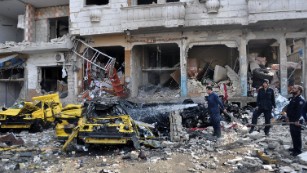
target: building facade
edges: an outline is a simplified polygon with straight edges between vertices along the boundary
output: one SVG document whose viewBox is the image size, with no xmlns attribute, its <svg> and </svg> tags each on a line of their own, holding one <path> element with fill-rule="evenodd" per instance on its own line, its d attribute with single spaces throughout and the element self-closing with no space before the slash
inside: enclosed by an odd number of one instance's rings
<svg viewBox="0 0 307 173">
<path fill-rule="evenodd" d="M 233 97 L 239 96 L 248 97 L 258 81 L 255 76 L 265 75 L 269 72 L 253 70 L 268 68 L 274 72 L 270 78 L 271 84 L 281 92 L 283 96 L 288 96 L 288 86 L 294 84 L 302 84 L 306 90 L 306 81 L 305 68 L 306 64 L 307 10 L 307 4 L 302 0 L 280 0 L 279 3 L 269 0 L 143 0 L 70 0 L 69 4 L 57 4 L 53 6 L 42 7 L 25 3 L 24 28 L 24 40 L 33 43 L 25 46 L 19 45 L 0 50 L 0 54 L 10 54 L 17 53 L 26 55 L 25 80 L 24 89 L 28 99 L 43 90 L 60 90 L 66 87 L 67 99 L 71 100 L 88 88 L 99 79 L 99 87 L 109 84 L 101 79 L 105 74 L 83 59 L 92 58 L 91 62 L 102 67 L 108 62 L 101 57 L 95 58 L 96 50 L 116 58 L 115 68 L 121 73 L 120 77 L 130 91 L 130 97 L 140 97 L 141 89 L 149 91 L 152 86 L 157 87 L 161 90 L 168 88 L 180 88 L 175 97 L 196 97 L 203 96 L 204 92 L 199 90 L 194 91 L 191 79 L 196 80 L 204 84 L 212 84 L 207 76 L 217 75 L 219 67 L 226 67 L 233 75 L 227 74 L 231 81 L 231 89 L 234 93 Z M 78 47 L 78 51 L 83 57 L 78 56 L 70 51 L 74 46 L 72 42 L 73 38 L 84 40 L 94 51 L 88 51 L 87 47 Z M 57 89 L 42 88 L 47 80 L 47 86 L 51 85 Z M 62 81 L 64 85 L 55 85 L 53 81 Z M 67 75 L 67 79 L 60 78 L 63 73 Z M 67 32 L 61 33 L 61 28 L 66 28 Z M 255 67 L 253 62 L 261 62 Z M 57 76 L 51 75 L 57 70 Z M 63 35 L 70 33 L 69 37 Z"/>
</svg>

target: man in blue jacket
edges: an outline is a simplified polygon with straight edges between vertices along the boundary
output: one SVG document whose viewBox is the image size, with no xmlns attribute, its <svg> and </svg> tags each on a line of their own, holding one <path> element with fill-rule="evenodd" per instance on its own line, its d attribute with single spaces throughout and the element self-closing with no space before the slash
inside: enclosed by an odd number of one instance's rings
<svg viewBox="0 0 307 173">
<path fill-rule="evenodd" d="M 220 113 L 220 108 L 225 111 L 226 111 L 223 104 L 219 98 L 217 94 L 212 91 L 212 87 L 210 86 L 206 86 L 208 97 L 207 99 L 209 112 L 210 114 L 210 121 L 213 127 L 214 131 L 213 135 L 220 139 L 221 135 L 221 131 L 220 122 L 221 118 Z"/>
<path fill-rule="evenodd" d="M 287 119 L 290 123 L 290 132 L 292 140 L 293 146 L 294 147 L 289 149 L 289 151 L 291 151 L 293 156 L 297 156 L 297 155 L 301 154 L 302 145 L 301 132 L 301 127 L 299 122 L 302 116 L 306 119 L 306 111 L 304 107 L 305 103 L 305 101 L 301 94 L 303 90 L 302 86 L 296 85 L 294 85 L 291 91 L 291 93 L 293 96 L 290 101 L 286 108 L 287 118 Z"/>
<path fill-rule="evenodd" d="M 269 87 L 269 80 L 265 79 L 264 80 L 262 86 L 258 91 L 257 102 L 257 107 L 253 114 L 252 121 L 252 125 L 249 133 L 251 133 L 254 131 L 254 127 L 253 125 L 256 125 L 258 117 L 263 113 L 265 118 L 265 123 L 266 125 L 264 129 L 265 135 L 268 136 L 269 134 L 270 127 L 268 124 L 272 124 L 271 123 L 271 119 L 272 115 L 271 116 L 272 110 L 272 109 L 276 107 L 275 101 L 275 97 L 274 90 L 270 88 Z"/>
</svg>

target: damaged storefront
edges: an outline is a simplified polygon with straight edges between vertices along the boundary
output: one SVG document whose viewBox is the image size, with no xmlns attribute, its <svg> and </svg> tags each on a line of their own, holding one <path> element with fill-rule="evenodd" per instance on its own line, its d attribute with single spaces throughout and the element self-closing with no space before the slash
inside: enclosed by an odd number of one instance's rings
<svg viewBox="0 0 307 173">
<path fill-rule="evenodd" d="M 133 69 L 137 70 L 134 72 L 135 80 L 138 84 L 138 89 L 139 97 L 151 97 L 154 95 L 158 95 L 162 96 L 167 97 L 167 95 L 173 96 L 175 95 L 179 96 L 180 90 L 179 91 L 180 77 L 180 73 L 176 72 L 180 69 L 180 50 L 178 45 L 174 43 L 164 43 L 162 44 L 154 44 L 138 45 L 134 46 L 132 50 L 133 58 L 136 64 L 139 64 Z"/>
<path fill-rule="evenodd" d="M 0 51 L 1 54 L 8 52 L 19 54 L 21 54 L 27 57 L 21 72 L 20 67 L 11 71 L 7 70 L 2 73 L 4 78 L 3 80 L 14 79 L 15 84 L 9 87 L 11 89 L 15 88 L 14 95 L 19 94 L 21 89 L 24 93 L 21 97 L 15 96 L 15 100 L 10 102 L 14 103 L 18 97 L 21 100 L 31 100 L 31 97 L 52 93 L 58 92 L 64 103 L 67 102 L 64 100 L 74 101 L 77 90 L 77 75 L 78 71 L 81 67 L 81 65 L 69 50 L 73 47 L 71 39 L 73 39 L 69 34 L 69 9 L 68 2 L 64 2 L 53 5 L 46 4 L 42 5 L 34 2 L 33 4 L 26 4 L 24 9 L 19 9 L 25 13 L 18 16 L 18 23 L 17 27 L 23 31 L 23 42 L 7 41 L 0 45 L 1 50 Z M 20 83 L 18 88 L 16 83 Z"/>
<path fill-rule="evenodd" d="M 240 70 L 239 53 L 237 47 L 227 47 L 227 45 L 198 45 L 190 48 L 188 52 L 187 64 L 188 84 L 188 90 L 189 96 L 195 97 L 200 96 L 206 96 L 205 86 L 215 86 L 215 91 L 224 96 L 226 100 L 230 97 L 236 96 L 240 96 L 239 78 L 237 74 Z"/>
<path fill-rule="evenodd" d="M 74 45 L 72 51 L 81 63 L 81 73 L 78 74 L 77 77 L 80 82 L 78 82 L 78 89 L 80 92 L 78 99 L 80 101 L 91 100 L 95 98 L 107 96 L 117 96 L 123 98 L 127 97 L 129 93 L 127 86 L 129 83 L 129 79 L 125 80 L 125 76 L 127 69 L 125 68 L 126 64 L 126 60 L 130 54 L 125 49 L 126 44 L 122 35 L 114 35 L 112 36 L 84 38 L 83 40 L 79 39 L 74 40 Z M 104 40 L 109 40 L 109 42 L 104 42 Z"/>
<path fill-rule="evenodd" d="M 239 104 L 239 106 L 245 106 L 247 103 L 256 101 L 257 92 L 264 79 L 270 80 L 270 87 L 274 88 L 277 94 L 288 97 L 288 90 L 295 84 L 301 84 L 305 82 L 303 77 L 304 71 L 302 67 L 304 63 L 304 39 L 298 38 L 294 39 L 290 33 L 287 36 L 279 35 L 272 37 L 256 30 L 251 29 L 243 38 L 241 30 L 226 30 L 217 32 L 213 31 L 192 32 L 184 32 L 183 35 L 175 32 L 166 34 L 161 33 L 157 34 L 146 34 L 140 35 L 131 31 L 127 41 L 133 45 L 131 58 L 132 62 L 132 89 L 133 97 L 143 98 L 173 98 L 187 96 L 193 98 L 204 97 L 206 94 L 205 86 L 209 85 L 214 87 L 214 91 L 223 96 L 225 100 Z"/>
<path fill-rule="evenodd" d="M 61 52 L 62 53 L 57 53 L 37 54 L 31 55 L 27 62 L 27 67 L 31 67 L 28 72 L 28 87 L 30 91 L 34 88 L 36 89 L 32 91 L 37 93 L 38 95 L 51 93 L 58 92 L 61 98 L 65 98 L 69 95 L 68 86 L 68 82 L 73 80 L 73 68 L 72 64 L 69 60 L 70 54 L 66 53 L 65 54 Z"/>
<path fill-rule="evenodd" d="M 25 63 L 25 59 L 24 55 L 14 54 L 13 55 L 9 55 L 1 57 L 0 60 L 0 88 L 1 92 L 0 97 L 0 105 L 5 107 L 8 106 L 12 106 L 15 101 L 19 98 L 20 98 L 20 95 L 25 95 L 25 91 L 23 87 L 24 86 L 25 66 L 24 61 Z"/>
<path fill-rule="evenodd" d="M 280 75 L 281 71 L 280 65 L 281 63 L 279 51 L 280 48 L 279 45 L 275 39 L 264 39 L 262 40 L 250 40 L 248 44 L 248 59 L 249 63 L 248 80 L 248 96 L 256 96 L 256 91 L 262 84 L 263 79 L 267 79 L 270 81 L 270 85 L 278 94 L 281 89 L 280 87 L 281 83 Z M 293 39 L 286 39 L 286 49 L 287 47 L 286 56 L 286 61 L 285 68 L 287 75 L 287 81 L 288 91 L 290 91 L 293 85 L 301 85 L 303 82 L 302 78 L 303 50 L 303 44 L 302 40 L 296 41 Z"/>
<path fill-rule="evenodd" d="M 132 90 L 133 96 L 142 99 L 149 98 L 160 99 L 171 99 L 180 100 L 181 97 L 202 98 L 207 94 L 205 88 L 207 85 L 214 86 L 214 90 L 227 99 L 231 97 L 238 97 L 242 96 L 240 71 L 242 64 L 240 57 L 240 42 L 235 41 L 240 39 L 239 31 L 230 31 L 220 32 L 220 38 L 234 40 L 232 41 L 226 41 L 222 40 L 216 41 L 213 30 L 193 33 L 188 32 L 178 33 L 174 32 L 166 34 L 165 33 L 153 34 L 145 34 L 141 35 L 131 32 L 127 41 L 133 45 L 132 51 L 132 67 L 131 76 L 135 76 L 132 80 Z"/>
</svg>

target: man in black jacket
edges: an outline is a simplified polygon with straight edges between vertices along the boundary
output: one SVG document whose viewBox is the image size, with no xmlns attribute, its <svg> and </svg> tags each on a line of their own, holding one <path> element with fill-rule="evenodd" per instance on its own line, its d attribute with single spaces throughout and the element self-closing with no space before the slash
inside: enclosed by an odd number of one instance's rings
<svg viewBox="0 0 307 173">
<path fill-rule="evenodd" d="M 270 124 L 271 122 L 271 117 L 272 109 L 276 107 L 275 101 L 275 97 L 274 90 L 270 88 L 269 87 L 269 80 L 265 79 L 262 85 L 262 88 L 259 89 L 257 99 L 257 107 L 253 114 L 252 121 L 252 125 L 256 125 L 258 117 L 263 113 L 265 118 L 265 124 Z M 265 135 L 268 136 L 270 127 L 269 125 L 266 125 L 264 129 Z M 249 132 L 250 133 L 252 133 L 254 130 L 254 126 L 252 126 Z"/>
<path fill-rule="evenodd" d="M 304 109 L 303 111 L 303 109 L 305 102 L 304 98 L 300 95 L 303 91 L 303 90 L 302 86 L 296 85 L 294 85 L 291 91 L 291 93 L 293 96 L 287 106 L 286 111 L 287 115 L 287 119 L 290 123 L 290 132 L 293 144 L 293 148 L 290 148 L 289 151 L 291 151 L 293 156 L 297 156 L 297 155 L 301 154 L 302 143 L 301 134 L 301 129 L 299 121 L 302 116 L 302 114 L 304 118 L 307 117 L 303 115 Z"/>
</svg>

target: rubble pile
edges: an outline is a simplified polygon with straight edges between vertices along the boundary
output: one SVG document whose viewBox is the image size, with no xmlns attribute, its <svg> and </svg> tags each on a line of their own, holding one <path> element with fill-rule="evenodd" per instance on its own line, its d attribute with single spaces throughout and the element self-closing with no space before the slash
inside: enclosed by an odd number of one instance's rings
<svg viewBox="0 0 307 173">
<path fill-rule="evenodd" d="M 265 136 L 262 128 L 260 127 L 251 134 L 248 133 L 249 128 L 234 117 L 232 122 L 221 121 L 222 133 L 222 138 L 217 138 L 212 136 L 213 130 L 211 126 L 187 128 L 178 126 L 172 126 L 180 129 L 178 136 L 185 136 L 172 141 L 168 136 L 160 136 L 155 139 L 146 139 L 141 144 L 140 148 L 136 149 L 132 146 L 107 146 L 95 145 L 88 147 L 88 150 L 63 152 L 61 148 L 63 144 L 58 142 L 52 129 L 37 133 L 31 133 L 24 131 L 15 134 L 11 133 L 3 133 L 0 137 L 1 161 L 0 159 L 1 172 L 10 172 L 14 171 L 29 172 L 103 172 L 107 173 L 132 172 L 162 172 L 166 170 L 189 172 L 255 172 L 259 171 L 276 172 L 302 172 L 307 170 L 307 154 L 303 153 L 297 157 L 292 157 L 288 151 L 292 144 L 288 125 L 272 126 L 269 137 Z M 303 134 L 303 151 L 307 149 L 307 137 L 305 137 L 306 132 L 302 130 Z M 257 124 L 265 123 L 262 117 Z M 249 123 L 251 115 L 247 115 Z M 182 123 L 176 120 L 172 123 Z M 177 117 L 181 117 L 177 111 Z M 10 141 L 18 141 L 17 144 Z"/>
<path fill-rule="evenodd" d="M 0 172 L 8 172 L 17 171 L 26 172 L 30 170 L 34 170 L 43 172 L 48 167 L 50 163 L 56 163 L 59 155 L 61 151 L 59 149 L 61 144 L 55 140 L 53 131 L 54 130 L 50 129 L 40 133 L 31 133 L 24 131 L 16 134 L 10 133 L 3 136 L 10 136 L 10 140 L 6 139 L 5 143 L 1 143 L 0 149 L 1 153 Z M 13 142 L 17 140 L 18 142 Z"/>
<path fill-rule="evenodd" d="M 180 89 L 173 89 L 157 86 L 151 85 L 153 86 L 141 87 L 139 91 L 138 97 L 148 99 L 152 99 L 154 100 L 162 98 L 179 98 L 180 96 Z"/>
<path fill-rule="evenodd" d="M 59 38 L 51 39 L 50 42 L 30 42 L 26 41 L 15 43 L 17 42 L 11 41 L 7 41 L 4 43 L 0 43 L 0 49 L 16 48 L 20 47 L 19 48 L 23 49 L 28 47 L 32 47 L 49 46 L 53 44 L 62 44 L 68 41 L 68 40 L 70 41 L 72 39 L 70 35 L 68 34 L 66 34 Z"/>
</svg>

